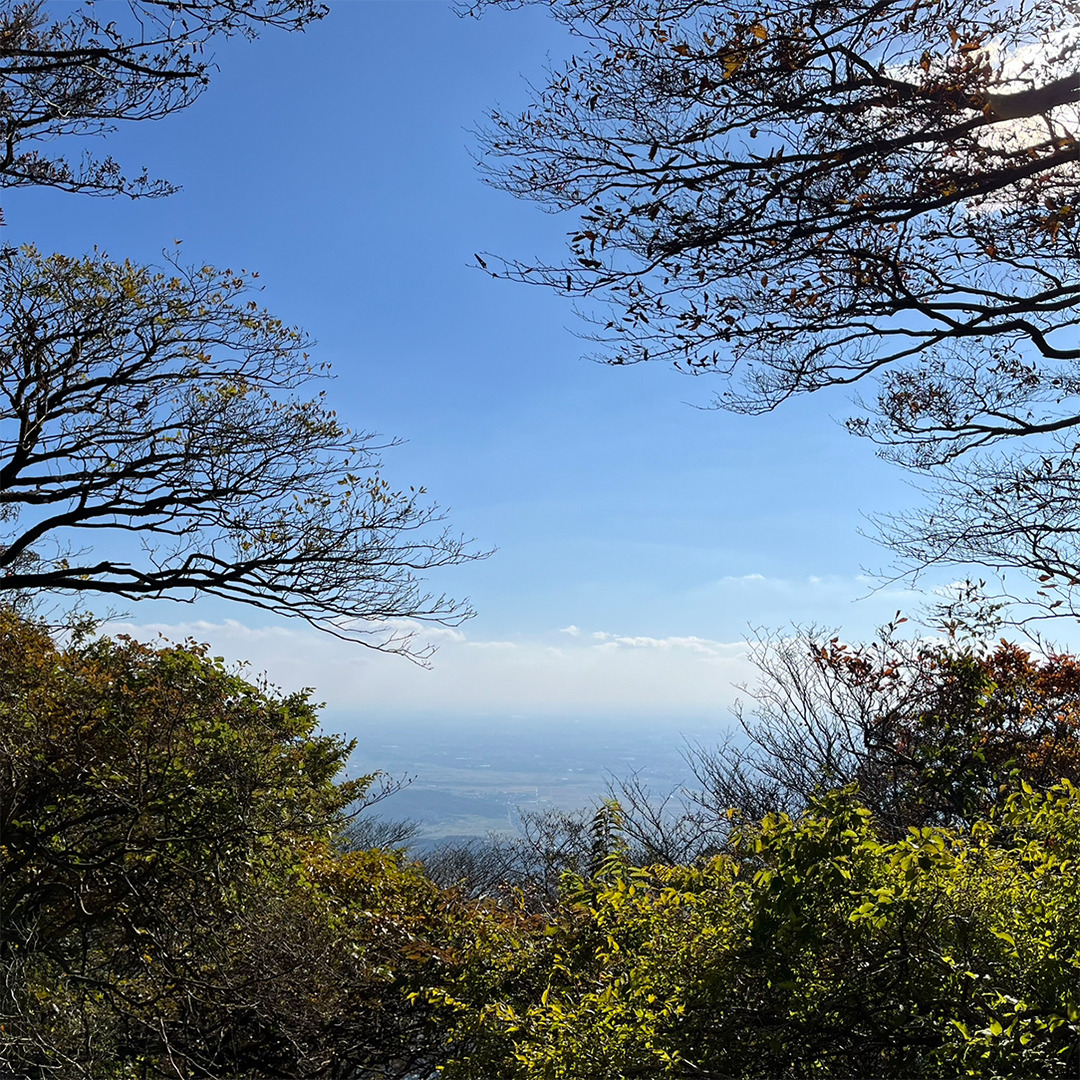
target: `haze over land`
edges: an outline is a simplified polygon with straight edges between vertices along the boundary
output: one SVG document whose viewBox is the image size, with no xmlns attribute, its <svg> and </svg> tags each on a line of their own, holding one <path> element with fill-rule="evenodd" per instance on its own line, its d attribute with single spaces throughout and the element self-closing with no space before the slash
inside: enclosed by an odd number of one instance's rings
<svg viewBox="0 0 1080 1080">
<path fill-rule="evenodd" d="M 683 753 L 694 741 L 713 741 L 728 719 L 721 716 L 712 728 L 698 721 L 689 724 L 561 718 L 555 720 L 517 717 L 463 720 L 453 727 L 437 720 L 368 720 L 363 725 L 364 740 L 351 762 L 353 770 L 383 769 L 392 776 L 413 778 L 409 785 L 371 811 L 387 817 L 411 819 L 421 824 L 420 841 L 480 836 L 489 831 L 515 831 L 520 810 L 591 809 L 606 795 L 608 781 L 636 776 L 662 797 L 691 782 L 691 772 Z"/>
</svg>

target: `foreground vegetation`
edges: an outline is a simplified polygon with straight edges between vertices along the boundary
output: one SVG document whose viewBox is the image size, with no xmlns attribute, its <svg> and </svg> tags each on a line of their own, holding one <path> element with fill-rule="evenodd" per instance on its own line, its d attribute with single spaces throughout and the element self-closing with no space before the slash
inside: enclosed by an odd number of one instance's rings
<svg viewBox="0 0 1080 1080">
<path fill-rule="evenodd" d="M 522 854 L 491 888 L 464 871 L 455 884 L 392 850 L 355 850 L 347 840 L 349 813 L 371 791 L 373 778 L 342 779 L 350 745 L 318 731 L 311 701 L 242 680 L 201 649 L 75 637 L 62 646 L 42 627 L 6 611 L 0 625 L 0 767 L 2 774 L 0 1061 L 5 1075 L 37 1077 L 364 1077 L 447 1075 L 454 1077 L 1072 1077 L 1080 1064 L 1080 793 L 1075 786 L 1077 706 L 1071 657 L 1034 660 L 1010 646 L 1011 678 L 1001 652 L 939 651 L 923 675 L 938 688 L 937 710 L 910 713 L 908 727 L 923 737 L 888 758 L 895 779 L 907 759 L 910 782 L 968 792 L 953 814 L 927 797 L 923 823 L 898 824 L 853 784 L 828 787 L 755 820 L 734 810 L 723 816 L 724 842 L 683 862 L 639 866 L 641 823 L 612 801 L 599 809 L 576 852 L 564 846 L 562 879 L 544 892 L 552 871 Z M 948 688 L 955 714 L 979 684 L 983 752 L 964 752 L 962 717 L 945 713 Z M 872 672 L 838 650 L 818 657 L 819 671 L 866 681 Z M 936 732 L 955 748 L 953 760 L 928 750 Z M 917 684 L 910 657 L 904 697 Z"/>
</svg>

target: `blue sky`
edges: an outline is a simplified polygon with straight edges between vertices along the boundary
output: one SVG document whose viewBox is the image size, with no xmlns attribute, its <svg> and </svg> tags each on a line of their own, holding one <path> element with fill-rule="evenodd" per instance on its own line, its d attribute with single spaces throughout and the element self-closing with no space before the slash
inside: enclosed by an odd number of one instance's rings
<svg viewBox="0 0 1080 1080">
<path fill-rule="evenodd" d="M 221 72 L 198 105 L 185 114 L 117 132 L 109 147 L 116 157 L 183 185 L 180 194 L 158 201 L 93 200 L 51 192 L 6 192 L 7 240 L 75 254 L 96 244 L 115 256 L 153 261 L 177 237 L 191 260 L 259 270 L 268 307 L 313 333 L 337 377 L 328 390 L 345 423 L 409 440 L 387 456 L 388 474 L 401 483 L 425 484 L 459 530 L 498 550 L 489 560 L 443 574 L 436 587 L 471 598 L 480 615 L 454 634 L 441 632 L 433 671 L 331 641 L 298 625 L 219 603 L 135 605 L 123 625 L 208 641 L 232 660 L 246 659 L 282 686 L 315 686 L 331 717 L 532 714 L 724 718 L 732 683 L 749 675 L 742 653 L 748 626 L 814 621 L 864 635 L 912 599 L 896 588 L 863 600 L 872 586 L 861 570 L 886 564 L 887 554 L 857 534 L 865 512 L 899 510 L 914 499 L 902 476 L 839 427 L 846 399 L 821 395 L 767 417 L 745 418 L 701 409 L 717 385 L 660 368 L 608 369 L 582 359 L 581 326 L 564 298 L 488 278 L 470 266 L 474 252 L 557 254 L 572 224 L 482 185 L 469 152 L 486 107 L 525 103 L 524 76 L 539 78 L 546 59 L 566 47 L 542 11 L 496 12 L 479 21 L 459 18 L 443 2 L 352 2 L 302 35 L 268 34 L 252 46 L 238 41 L 217 50 Z"/>
</svg>

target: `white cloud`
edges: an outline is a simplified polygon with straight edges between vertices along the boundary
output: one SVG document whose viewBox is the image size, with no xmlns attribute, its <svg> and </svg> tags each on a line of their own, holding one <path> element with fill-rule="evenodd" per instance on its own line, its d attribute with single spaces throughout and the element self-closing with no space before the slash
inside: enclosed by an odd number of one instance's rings
<svg viewBox="0 0 1080 1080">
<path fill-rule="evenodd" d="M 604 632 L 597 632 L 592 635 L 594 639 L 602 641 L 605 648 L 655 649 L 666 650 L 675 650 L 682 649 L 708 656 L 723 657 L 732 655 L 732 649 L 737 654 L 745 650 L 745 643 L 741 642 L 732 644 L 717 642 L 693 636 L 659 638 L 644 636 L 628 636 L 616 635 Z"/>
<path fill-rule="evenodd" d="M 772 577 L 756 571 L 716 579 L 684 598 L 688 611 L 712 611 L 727 641 L 688 633 L 661 635 L 554 622 L 549 632 L 510 634 L 484 633 L 481 619 L 456 629 L 403 626 L 439 647 L 429 671 L 403 660 L 337 640 L 292 622 L 250 627 L 235 620 L 210 619 L 154 623 L 116 622 L 107 629 L 149 640 L 159 633 L 172 640 L 196 639 L 232 662 L 247 661 L 252 675 L 265 672 L 272 681 L 288 690 L 313 686 L 317 700 L 327 702 L 329 712 L 372 716 L 511 715 L 707 718 L 726 722 L 735 684 L 754 682 L 755 670 L 747 658 L 746 625 L 782 627 L 801 621 L 842 625 L 850 638 L 869 637 L 900 608 L 912 614 L 926 598 L 898 586 L 873 592 L 874 581 L 862 575 L 817 574 L 795 578 Z"/>
<path fill-rule="evenodd" d="M 440 646 L 430 670 L 299 627 L 285 625 L 251 627 L 231 620 L 146 624 L 112 623 L 105 630 L 148 640 L 161 636 L 174 641 L 192 639 L 208 643 L 214 653 L 232 662 L 246 661 L 251 674 L 263 673 L 286 690 L 310 686 L 335 714 L 345 711 L 375 716 L 522 714 L 576 716 L 600 715 L 684 719 L 699 717 L 725 718 L 737 684 L 753 677 L 744 642 L 718 642 L 689 634 L 663 637 L 572 629 L 505 639 L 475 637 L 459 630 L 437 632 Z"/>
</svg>

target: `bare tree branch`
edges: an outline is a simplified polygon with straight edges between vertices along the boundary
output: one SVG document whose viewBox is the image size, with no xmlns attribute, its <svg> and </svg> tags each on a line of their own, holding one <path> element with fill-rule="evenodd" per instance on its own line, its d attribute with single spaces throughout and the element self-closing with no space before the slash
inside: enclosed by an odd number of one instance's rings
<svg viewBox="0 0 1080 1080">
<path fill-rule="evenodd" d="M 0 186 L 46 186 L 98 195 L 156 196 L 175 190 L 167 181 L 153 179 L 144 171 L 128 177 L 115 160 L 87 151 L 78 159 L 55 152 L 54 141 L 60 136 L 95 136 L 107 133 L 119 122 L 158 119 L 192 105 L 209 82 L 214 66 L 207 49 L 214 40 L 240 35 L 252 38 L 265 26 L 297 30 L 325 15 L 327 8 L 316 0 L 186 0 L 182 4 L 161 0 L 130 0 L 127 4 L 47 6 L 39 2 L 0 4 Z"/>
<path fill-rule="evenodd" d="M 160 597 L 189 600 L 204 592 L 303 620 L 337 636 L 394 651 L 410 651 L 409 634 L 395 619 L 455 624 L 470 614 L 467 605 L 424 591 L 421 574 L 476 557 L 464 541 L 449 534 L 421 488 L 397 490 L 381 474 L 379 452 L 394 444 L 344 429 L 319 395 L 304 396 L 308 387 L 327 373 L 308 358 L 308 339 L 249 300 L 250 277 L 209 267 L 186 268 L 174 261 L 158 269 L 90 257 L 43 256 L 30 247 L 0 262 L 0 580 L 8 592 L 91 592 L 129 599 Z M 111 538 L 110 555 L 97 538 L 102 532 Z"/>
<path fill-rule="evenodd" d="M 867 388 L 850 429 L 877 442 L 884 455 L 921 472 L 939 502 L 930 515 L 910 517 L 883 536 L 912 566 L 958 561 L 1080 580 L 1080 562 L 1063 505 L 1076 494 L 1061 487 L 1046 517 L 1039 515 L 1048 480 L 1030 479 L 1031 463 L 1056 479 L 1071 472 L 1080 415 L 1080 224 L 1075 195 L 1080 176 L 1080 16 L 1059 0 L 1026 0 L 1007 7 L 954 0 L 931 16 L 914 0 L 716 4 L 710 0 L 548 0 L 546 6 L 581 42 L 572 60 L 548 72 L 525 111 L 492 113 L 482 137 L 482 168 L 490 184 L 577 218 L 565 262 L 486 261 L 493 272 L 567 292 L 590 307 L 602 359 L 617 364 L 662 360 L 686 372 L 717 374 L 726 381 L 716 405 L 749 414 L 773 409 L 794 395 L 856 384 Z M 991 524 L 979 492 L 989 489 L 998 518 Z M 474 0 L 470 12 L 522 3 Z M 960 456 L 994 454 L 961 469 Z"/>
</svg>

